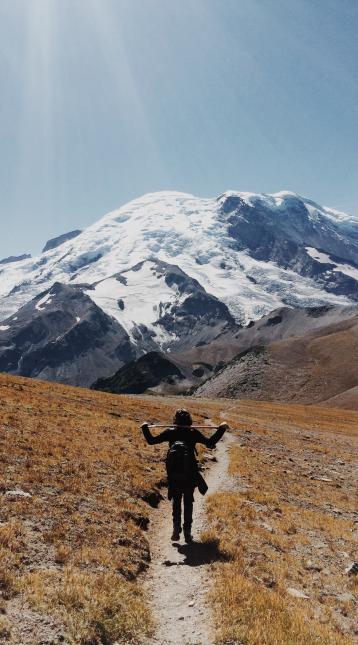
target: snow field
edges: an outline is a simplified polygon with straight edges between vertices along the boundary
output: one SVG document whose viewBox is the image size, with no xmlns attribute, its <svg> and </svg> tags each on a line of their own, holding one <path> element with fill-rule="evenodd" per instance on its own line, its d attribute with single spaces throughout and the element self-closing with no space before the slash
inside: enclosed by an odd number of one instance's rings
<svg viewBox="0 0 358 645">
<path fill-rule="evenodd" d="M 158 274 L 154 263 L 146 260 L 138 270 L 128 270 L 123 276 L 126 284 L 113 277 L 104 280 L 98 283 L 94 290 L 87 290 L 87 294 L 103 311 L 117 320 L 125 328 L 133 343 L 137 342 L 133 334 L 134 325 L 142 324 L 155 333 L 159 345 L 174 339 L 161 325 L 154 325 L 169 307 L 180 304 L 188 295 L 180 295 L 176 288 L 172 288 L 167 285 L 164 277 Z"/>
<path fill-rule="evenodd" d="M 306 247 L 306 250 L 310 257 L 321 263 L 326 263 L 331 265 L 334 267 L 333 270 L 335 272 L 340 272 L 358 281 L 358 269 L 348 264 L 337 263 L 330 258 L 330 256 L 312 247 Z"/>
<path fill-rule="evenodd" d="M 312 281 L 293 272 L 281 269 L 273 263 L 255 261 L 246 252 L 236 250 L 228 233 L 228 217 L 220 211 L 220 199 L 200 199 L 186 193 L 162 192 L 148 194 L 106 215 L 75 238 L 37 257 L 4 266 L 0 273 L 1 321 L 10 316 L 21 306 L 56 282 L 96 285 L 86 293 L 106 312 L 113 316 L 130 334 L 134 323 L 141 323 L 158 333 L 166 333 L 156 323 L 162 310 L 159 303 L 171 305 L 178 302 L 178 295 L 161 279 L 154 274 L 150 261 L 153 258 L 177 265 L 191 277 L 196 279 L 207 291 L 226 303 L 233 316 L 240 322 L 256 319 L 273 309 L 287 303 L 303 306 L 327 303 L 348 305 L 351 301 L 347 298 L 326 293 Z M 271 195 L 233 192 L 225 193 L 221 200 L 230 195 L 238 196 L 251 206 L 261 202 L 274 211 L 281 210 L 283 216 L 290 203 L 301 199 L 313 219 L 317 217 L 334 221 L 337 226 L 342 225 L 342 234 L 346 235 L 349 227 L 357 231 L 358 223 L 348 216 L 319 206 L 292 193 L 285 191 Z M 331 262 L 339 270 L 358 280 L 358 270 L 344 264 L 338 265 Z M 127 287 L 112 276 L 127 271 Z M 128 270 L 143 260 L 148 260 L 138 272 Z M 43 299 L 36 304 L 39 311 L 49 300 Z M 124 309 L 118 306 L 118 299 L 123 299 Z"/>
</svg>

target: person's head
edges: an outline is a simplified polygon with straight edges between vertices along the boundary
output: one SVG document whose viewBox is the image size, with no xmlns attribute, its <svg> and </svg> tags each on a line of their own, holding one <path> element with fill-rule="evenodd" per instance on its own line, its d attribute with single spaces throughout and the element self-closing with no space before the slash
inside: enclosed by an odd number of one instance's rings
<svg viewBox="0 0 358 645">
<path fill-rule="evenodd" d="M 191 426 L 192 424 L 192 418 L 189 412 L 185 409 L 178 409 L 175 413 L 175 414 L 173 418 L 174 425 L 179 426 Z"/>
</svg>

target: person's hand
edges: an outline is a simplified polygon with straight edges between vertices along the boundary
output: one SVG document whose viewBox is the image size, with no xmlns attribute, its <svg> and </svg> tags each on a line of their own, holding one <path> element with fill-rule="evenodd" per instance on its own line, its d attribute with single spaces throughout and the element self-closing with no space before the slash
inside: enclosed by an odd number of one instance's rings
<svg viewBox="0 0 358 645">
<path fill-rule="evenodd" d="M 146 422 L 142 424 L 141 427 L 142 431 L 145 430 L 149 430 L 149 424 Z"/>
<path fill-rule="evenodd" d="M 219 430 L 224 430 L 225 432 L 228 428 L 229 430 L 229 426 L 226 422 L 222 422 L 218 427 Z"/>
</svg>

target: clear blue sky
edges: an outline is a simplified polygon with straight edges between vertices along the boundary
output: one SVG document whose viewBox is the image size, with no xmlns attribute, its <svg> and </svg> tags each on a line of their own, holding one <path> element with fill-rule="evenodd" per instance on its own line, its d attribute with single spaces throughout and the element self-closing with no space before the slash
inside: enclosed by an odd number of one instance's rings
<svg viewBox="0 0 358 645">
<path fill-rule="evenodd" d="M 146 192 L 173 189 L 213 197 L 228 189 L 273 192 L 283 189 L 293 190 L 318 201 L 358 215 L 358 0 L 0 0 L 0 183 L 1 193 L 0 257 L 27 251 L 37 252 L 48 237 L 88 225 L 107 212 Z"/>
</svg>

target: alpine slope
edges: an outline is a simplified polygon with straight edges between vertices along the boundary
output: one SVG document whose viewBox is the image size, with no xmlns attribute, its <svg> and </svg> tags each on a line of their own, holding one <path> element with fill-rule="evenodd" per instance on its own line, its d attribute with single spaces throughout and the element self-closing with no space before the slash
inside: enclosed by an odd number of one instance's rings
<svg viewBox="0 0 358 645">
<path fill-rule="evenodd" d="M 51 243 L 38 257 L 0 263 L 0 369 L 14 373 L 39 376 L 76 384 L 87 384 L 99 377 L 109 375 L 122 364 L 153 350 L 176 352 L 207 343 L 223 334 L 236 330 L 282 306 L 305 307 L 328 305 L 350 305 L 358 300 L 358 219 L 318 204 L 291 192 L 263 194 L 229 191 L 216 198 L 205 199 L 178 192 L 149 193 L 106 215 L 74 237 L 60 236 L 65 241 L 54 247 Z"/>
</svg>

